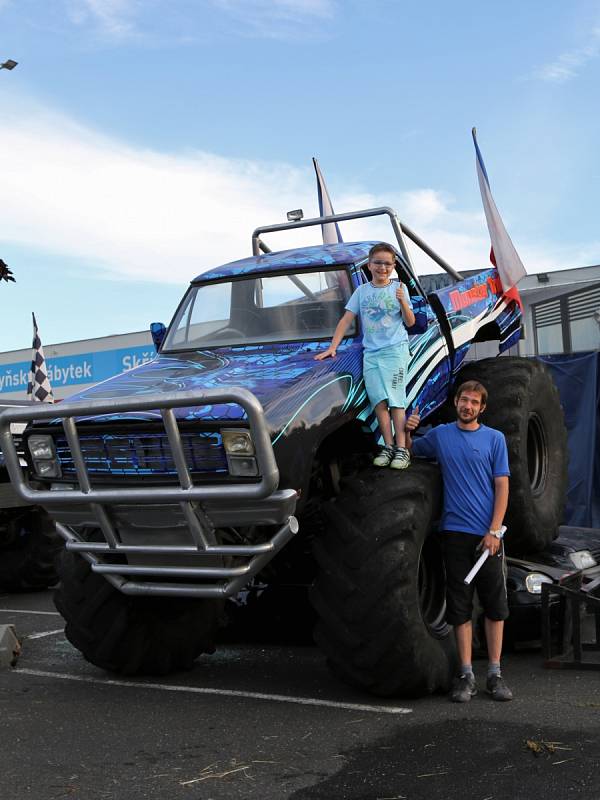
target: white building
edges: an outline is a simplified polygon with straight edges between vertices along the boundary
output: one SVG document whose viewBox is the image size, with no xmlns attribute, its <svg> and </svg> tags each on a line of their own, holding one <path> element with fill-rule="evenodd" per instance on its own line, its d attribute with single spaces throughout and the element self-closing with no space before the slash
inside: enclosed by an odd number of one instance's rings
<svg viewBox="0 0 600 800">
<path fill-rule="evenodd" d="M 525 307 L 525 338 L 520 344 L 520 352 L 524 355 L 539 355 L 600 350 L 600 265 L 529 275 L 520 282 L 518 287 Z"/>
</svg>

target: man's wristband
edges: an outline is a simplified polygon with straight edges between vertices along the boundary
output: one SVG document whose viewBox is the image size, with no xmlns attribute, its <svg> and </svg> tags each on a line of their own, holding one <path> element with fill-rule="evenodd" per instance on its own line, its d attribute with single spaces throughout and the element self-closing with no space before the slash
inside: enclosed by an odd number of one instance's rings
<svg viewBox="0 0 600 800">
<path fill-rule="evenodd" d="M 489 530 L 489 534 L 500 540 L 504 537 L 505 528 L 501 527 L 500 529 L 496 530 Z"/>
</svg>

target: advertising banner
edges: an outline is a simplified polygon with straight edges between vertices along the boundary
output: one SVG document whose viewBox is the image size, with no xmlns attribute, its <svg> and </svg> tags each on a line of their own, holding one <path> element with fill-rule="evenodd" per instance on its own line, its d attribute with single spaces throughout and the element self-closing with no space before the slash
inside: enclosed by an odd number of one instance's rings
<svg viewBox="0 0 600 800">
<path fill-rule="evenodd" d="M 48 377 L 54 388 L 69 387 L 76 387 L 80 385 L 94 384 L 147 362 L 155 358 L 155 350 L 151 344 L 111 350 L 107 350 L 46 358 Z M 0 394 L 22 392 L 25 398 L 31 361 L 24 361 L 7 364 L 0 364 Z"/>
</svg>

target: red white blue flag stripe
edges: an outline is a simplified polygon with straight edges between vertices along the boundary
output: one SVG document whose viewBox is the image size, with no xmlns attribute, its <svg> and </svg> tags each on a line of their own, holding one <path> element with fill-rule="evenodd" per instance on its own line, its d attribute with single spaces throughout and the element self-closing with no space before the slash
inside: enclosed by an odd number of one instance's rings
<svg viewBox="0 0 600 800">
<path fill-rule="evenodd" d="M 527 273 L 523 264 L 505 228 L 491 193 L 488 176 L 477 141 L 475 127 L 472 132 L 476 155 L 476 164 L 478 180 L 491 243 L 490 259 L 497 269 L 505 294 L 520 303 L 520 299 L 515 288 L 517 284 Z"/>
</svg>

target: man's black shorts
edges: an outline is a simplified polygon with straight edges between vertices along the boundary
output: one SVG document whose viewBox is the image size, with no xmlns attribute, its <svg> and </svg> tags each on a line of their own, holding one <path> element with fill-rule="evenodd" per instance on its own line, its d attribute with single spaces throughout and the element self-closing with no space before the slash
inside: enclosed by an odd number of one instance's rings
<svg viewBox="0 0 600 800">
<path fill-rule="evenodd" d="M 471 620 L 473 609 L 473 594 L 476 587 L 486 618 L 496 621 L 504 620 L 509 616 L 506 586 L 506 570 L 503 543 L 495 556 L 488 557 L 469 586 L 464 583 L 464 579 L 480 556 L 482 551 L 477 549 L 481 543 L 482 537 L 467 533 L 451 531 L 443 531 L 441 537 L 446 572 L 447 590 L 447 622 L 455 626 Z"/>
</svg>

